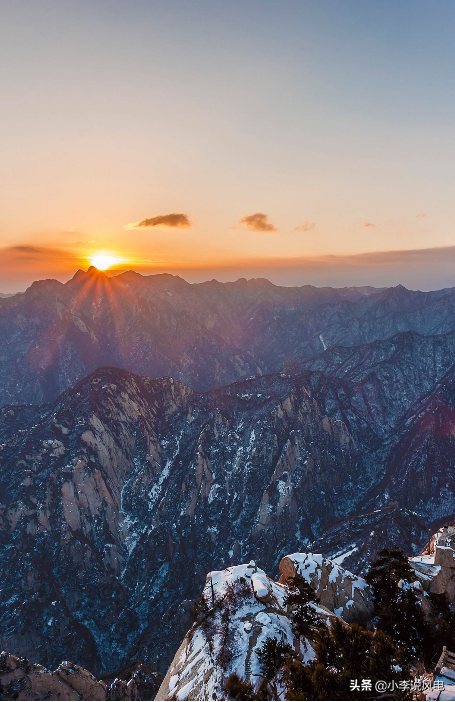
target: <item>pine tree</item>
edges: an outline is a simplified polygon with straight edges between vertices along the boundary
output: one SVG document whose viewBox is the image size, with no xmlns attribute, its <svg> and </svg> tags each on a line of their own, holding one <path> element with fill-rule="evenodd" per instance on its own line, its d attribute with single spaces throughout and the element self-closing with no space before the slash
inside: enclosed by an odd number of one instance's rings
<svg viewBox="0 0 455 702">
<path fill-rule="evenodd" d="M 258 657 L 260 662 L 263 675 L 267 682 L 270 686 L 274 695 L 273 699 L 278 699 L 278 695 L 277 680 L 279 671 L 283 668 L 287 657 L 289 656 L 292 650 L 290 646 L 283 641 L 280 641 L 274 638 L 268 637 L 265 641 L 263 645 L 258 651 Z"/>
<path fill-rule="evenodd" d="M 364 679 L 372 681 L 379 680 L 391 681 L 398 678 L 403 679 L 410 675 L 403 660 L 402 651 L 397 650 L 390 638 L 380 631 L 373 632 L 356 625 L 349 626 L 336 619 L 330 628 L 323 626 L 318 629 L 315 635 L 314 647 L 317 659 L 306 665 L 295 659 L 286 661 L 283 679 L 286 686 L 286 698 L 293 700 L 301 699 L 314 700 L 343 700 L 371 698 L 371 691 L 351 690 L 350 681 Z"/>
<path fill-rule="evenodd" d="M 223 689 L 231 700 L 253 700 L 257 699 L 252 685 L 250 682 L 242 679 L 235 673 L 231 673 L 224 684 Z"/>
<path fill-rule="evenodd" d="M 365 578 L 372 589 L 375 622 L 377 627 L 388 635 L 398 648 L 407 647 L 410 659 L 415 660 L 424 654 L 424 642 L 428 635 L 428 629 L 416 593 L 411 584 L 415 577 L 414 573 L 402 551 L 396 550 L 384 549 L 379 552 L 379 557 L 372 565 Z"/>
<path fill-rule="evenodd" d="M 288 579 L 287 583 L 290 591 L 286 596 L 284 600 L 284 605 L 291 608 L 292 612 L 291 616 L 293 632 L 298 637 L 306 638 L 312 635 L 313 630 L 320 624 L 320 619 L 313 605 L 317 600 L 316 594 L 314 589 L 305 579 L 302 575 L 298 574 Z"/>
<path fill-rule="evenodd" d="M 407 559 L 401 550 L 385 548 L 381 550 L 378 555 L 379 557 L 371 566 L 365 578 L 372 589 L 374 603 L 376 608 L 389 607 L 392 603 L 396 601 L 399 589 L 398 584 L 401 580 L 411 582 L 414 578 L 414 573 Z"/>
<path fill-rule="evenodd" d="M 431 593 L 429 597 L 431 605 L 431 615 L 430 613 L 432 628 L 430 652 L 429 656 L 431 662 L 435 663 L 441 652 L 444 645 L 451 651 L 455 651 L 455 612 L 451 607 L 446 593 L 439 594 Z"/>
</svg>

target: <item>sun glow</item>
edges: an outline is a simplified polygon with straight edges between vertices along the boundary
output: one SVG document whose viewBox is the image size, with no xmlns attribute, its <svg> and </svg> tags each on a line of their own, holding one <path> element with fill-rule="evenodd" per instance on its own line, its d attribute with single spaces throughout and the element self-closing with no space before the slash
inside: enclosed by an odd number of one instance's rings
<svg viewBox="0 0 455 702">
<path fill-rule="evenodd" d="M 111 256 L 103 255 L 97 255 L 91 258 L 91 264 L 99 270 L 102 271 L 106 270 L 121 261 L 119 259 Z"/>
</svg>

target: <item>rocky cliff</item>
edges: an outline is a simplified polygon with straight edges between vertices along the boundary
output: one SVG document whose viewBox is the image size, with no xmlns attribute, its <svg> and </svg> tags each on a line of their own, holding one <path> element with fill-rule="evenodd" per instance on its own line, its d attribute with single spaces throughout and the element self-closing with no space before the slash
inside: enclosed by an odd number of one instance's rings
<svg viewBox="0 0 455 702">
<path fill-rule="evenodd" d="M 230 674 L 234 673 L 257 688 L 261 678 L 261 667 L 258 652 L 267 638 L 273 638 L 288 644 L 296 657 L 305 662 L 314 659 L 314 652 L 310 641 L 299 639 L 293 635 L 290 613 L 284 602 L 288 590 L 285 584 L 275 582 L 253 562 L 248 564 L 232 567 L 222 571 L 209 573 L 202 594 L 208 612 L 205 617 L 195 622 L 186 635 L 174 658 L 157 695 L 157 700 L 204 700 L 227 699 L 223 686 Z M 326 608 L 315 603 L 312 607 L 322 622 L 329 622 L 335 615 Z M 279 694 L 279 700 L 285 697 Z"/>
<path fill-rule="evenodd" d="M 343 389 L 337 381 L 327 385 L 322 375 L 307 373 L 296 379 L 282 374 L 250 381 L 201 395 L 170 379 L 152 381 L 114 369 L 99 370 L 48 407 L 3 408 L 0 421 L 0 530 L 0 564 L 3 586 L 0 614 L 2 648 L 53 664 L 70 657 L 97 670 L 117 666 L 125 657 L 159 661 L 164 667 L 185 623 L 185 601 L 194 598 L 208 569 L 259 555 L 262 562 L 275 568 L 284 549 L 293 551 L 312 540 L 329 515 L 336 517 L 356 507 L 355 485 L 364 491 L 369 487 L 371 466 L 364 465 L 357 442 L 366 430 L 354 416 L 351 422 L 328 417 L 327 407 L 344 402 Z"/>
<path fill-rule="evenodd" d="M 319 604 L 325 607 L 347 622 L 366 622 L 370 619 L 372 612 L 372 598 L 370 589 L 365 580 L 345 569 L 335 562 L 325 557 L 321 554 L 305 553 L 295 553 L 284 557 L 279 564 L 280 574 L 280 582 L 286 584 L 297 575 L 301 575 L 314 589 Z"/>
<path fill-rule="evenodd" d="M 410 558 L 410 564 L 414 568 L 416 576 L 425 592 L 445 595 L 451 605 L 455 604 L 455 523 L 450 523 L 441 528 L 431 538 L 419 555 Z"/>
<path fill-rule="evenodd" d="M 65 661 L 52 671 L 39 664 L 31 663 L 27 658 L 19 658 L 3 651 L 0 655 L 0 700 L 85 700 L 89 701 L 120 700 L 153 700 L 162 681 L 162 676 L 146 666 L 137 664 L 124 671 L 116 671 L 111 680 L 99 680 L 81 666 Z"/>
<path fill-rule="evenodd" d="M 307 370 L 295 376 L 279 373 L 252 379 L 201 394 L 172 379 L 151 380 L 117 369 L 100 369 L 63 394 L 55 403 L 42 406 L 6 406 L 0 413 L 0 573 L 3 585 L 0 606 L 0 647 L 52 666 L 69 658 L 97 673 L 137 658 L 165 670 L 189 625 L 189 609 L 208 571 L 253 558 L 272 574 L 285 554 L 316 549 L 354 572 L 363 572 L 389 535 L 409 553 L 417 553 L 427 536 L 428 521 L 455 513 L 454 487 L 450 461 L 453 456 L 450 374 L 446 375 L 434 391 L 409 408 L 403 392 L 403 417 L 381 433 L 374 429 L 374 403 L 357 404 L 357 384 L 352 380 Z M 432 457 L 425 469 L 422 441 Z"/>
</svg>

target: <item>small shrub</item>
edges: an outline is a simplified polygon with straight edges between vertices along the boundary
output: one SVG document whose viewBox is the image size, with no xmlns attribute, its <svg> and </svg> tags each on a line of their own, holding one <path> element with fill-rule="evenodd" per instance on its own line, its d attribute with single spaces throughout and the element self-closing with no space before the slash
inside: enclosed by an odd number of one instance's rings
<svg viewBox="0 0 455 702">
<path fill-rule="evenodd" d="M 235 673 L 231 673 L 225 682 L 223 688 L 225 692 L 231 700 L 255 700 L 254 688 L 250 682 L 242 679 Z"/>
</svg>

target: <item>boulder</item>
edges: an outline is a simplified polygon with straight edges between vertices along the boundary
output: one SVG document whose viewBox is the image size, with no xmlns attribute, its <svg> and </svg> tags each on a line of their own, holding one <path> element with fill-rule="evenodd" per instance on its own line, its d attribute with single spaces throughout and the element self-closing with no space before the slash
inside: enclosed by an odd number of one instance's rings
<svg viewBox="0 0 455 702">
<path fill-rule="evenodd" d="M 283 558 L 279 565 L 281 575 L 278 582 L 285 583 L 291 578 L 298 574 L 302 575 L 305 579 L 314 589 L 321 605 L 339 616 L 348 623 L 354 621 L 367 620 L 372 612 L 372 604 L 371 589 L 363 578 L 357 576 L 320 554 L 304 553 L 294 553 Z"/>
</svg>

